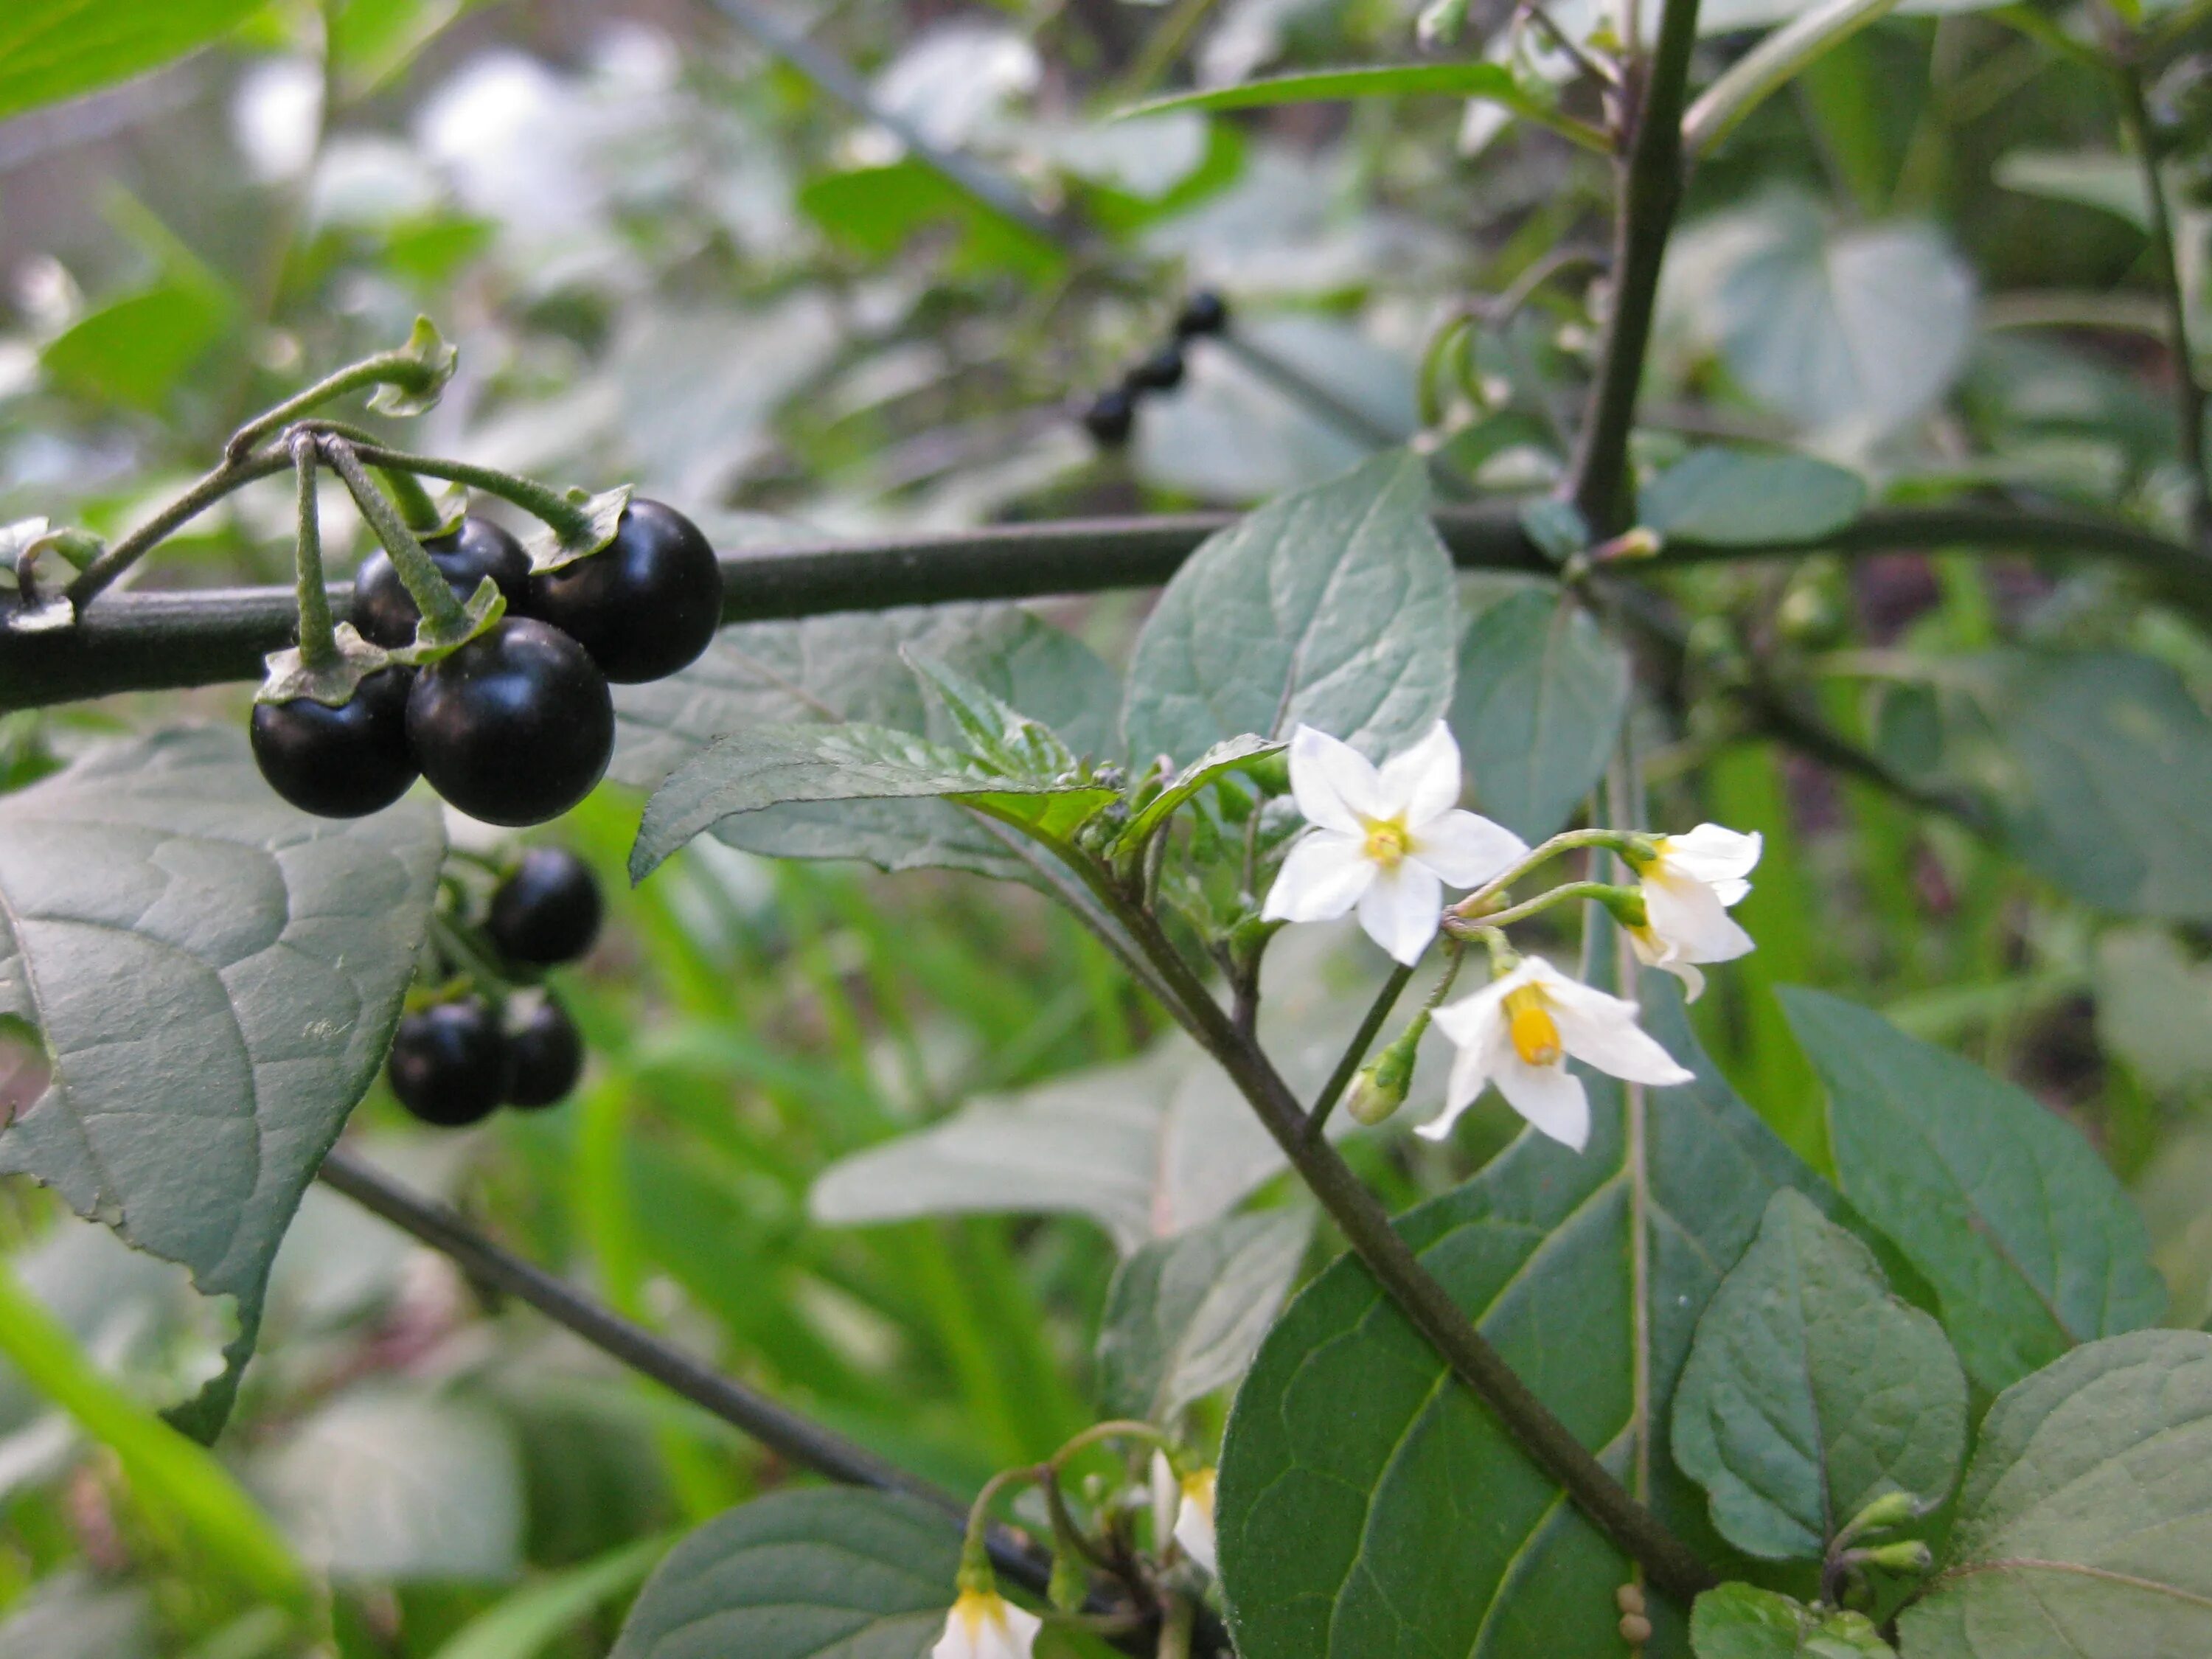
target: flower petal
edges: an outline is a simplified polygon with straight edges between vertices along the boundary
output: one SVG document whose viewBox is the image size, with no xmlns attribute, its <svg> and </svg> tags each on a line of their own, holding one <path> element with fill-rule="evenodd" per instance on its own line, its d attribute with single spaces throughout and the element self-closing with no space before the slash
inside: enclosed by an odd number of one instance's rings
<svg viewBox="0 0 2212 1659">
<path fill-rule="evenodd" d="M 1711 823 L 1703 823 L 1682 836 L 1664 837 L 1660 850 L 1660 863 L 1673 872 L 1709 883 L 1747 877 L 1759 860 L 1764 848 L 1759 833 L 1739 833 Z"/>
<path fill-rule="evenodd" d="M 1641 884 L 1650 929 L 1669 947 L 1672 957 L 1689 962 L 1716 963 L 1735 959 L 1755 948 L 1750 935 L 1728 915 L 1721 896 L 1702 881 L 1674 873 L 1662 866 L 1647 872 Z"/>
<path fill-rule="evenodd" d="M 1210 1573 L 1218 1574 L 1214 1510 L 1216 1472 L 1209 1468 L 1186 1480 L 1171 1535 L 1187 1557 Z"/>
<path fill-rule="evenodd" d="M 1454 809 L 1426 820 L 1410 820 L 1408 856 L 1430 869 L 1445 884 L 1455 888 L 1471 888 L 1492 878 L 1527 854 L 1529 849 L 1523 841 L 1504 827 L 1471 811 Z"/>
<path fill-rule="evenodd" d="M 1042 1621 L 1036 1615 L 1010 1603 L 994 1592 L 963 1590 L 948 1614 L 945 1632 L 930 1650 L 931 1659 L 1030 1659 Z"/>
<path fill-rule="evenodd" d="M 1263 920 L 1302 922 L 1322 921 L 1341 916 L 1358 902 L 1378 873 L 1377 866 L 1364 854 L 1364 838 L 1323 829 L 1311 831 L 1294 845 L 1281 866 L 1263 907 Z"/>
<path fill-rule="evenodd" d="M 1407 859 L 1391 871 L 1370 865 L 1375 878 L 1358 901 L 1360 924 L 1370 938 L 1401 964 L 1410 966 L 1417 963 L 1441 927 L 1443 889 L 1436 876 L 1423 866 Z"/>
<path fill-rule="evenodd" d="M 1401 815 L 1407 824 L 1419 824 L 1448 812 L 1457 805 L 1465 787 L 1460 750 L 1447 724 L 1440 720 L 1419 742 L 1387 760 L 1379 771 L 1380 797 L 1385 811 L 1377 816 Z"/>
<path fill-rule="evenodd" d="M 1494 1080 L 1505 1100 L 1537 1130 L 1578 1152 L 1587 1145 L 1590 1126 L 1589 1105 L 1583 1084 L 1562 1064 L 1529 1065 L 1510 1052 L 1502 1058 Z"/>
<path fill-rule="evenodd" d="M 1571 1055 L 1616 1078 L 1659 1085 L 1677 1085 L 1694 1080 L 1694 1074 L 1677 1063 L 1666 1049 L 1637 1024 L 1637 1005 L 1565 979 L 1546 982 L 1545 994 L 1565 1050 Z"/>
<path fill-rule="evenodd" d="M 1381 795 L 1380 781 L 1371 763 L 1348 745 L 1316 728 L 1301 724 L 1295 731 L 1289 747 L 1288 764 L 1292 795 L 1301 812 L 1311 823 L 1346 835 L 1364 836 L 1363 818 L 1386 816 L 1376 810 Z"/>
<path fill-rule="evenodd" d="M 1432 1119 L 1416 1127 L 1416 1133 L 1432 1141 L 1446 1139 L 1462 1115 L 1478 1099 L 1489 1082 L 1492 1042 L 1480 1040 L 1462 1045 L 1455 1054 L 1447 1082 L 1444 1109 Z"/>
<path fill-rule="evenodd" d="M 1684 984 L 1684 1001 L 1693 1004 L 1703 995 L 1706 983 L 1705 976 L 1698 967 L 1686 961 L 1669 960 L 1654 965 L 1675 976 Z"/>
<path fill-rule="evenodd" d="M 1463 1049 L 1481 1049 L 1494 1032 L 1504 1030 L 1504 1021 L 1502 1007 L 1504 996 L 1530 978 L 1525 963 L 1467 996 L 1437 1009 L 1431 1021 L 1450 1041 Z"/>
</svg>

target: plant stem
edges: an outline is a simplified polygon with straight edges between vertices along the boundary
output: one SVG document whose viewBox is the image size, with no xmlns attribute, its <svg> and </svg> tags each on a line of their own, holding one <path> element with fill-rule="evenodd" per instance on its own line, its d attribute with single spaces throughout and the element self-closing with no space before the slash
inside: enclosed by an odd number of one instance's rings
<svg viewBox="0 0 2212 1659">
<path fill-rule="evenodd" d="M 379 468 L 379 475 L 404 520 L 411 529 L 425 535 L 438 529 L 441 516 L 433 498 L 414 475 L 400 468 Z"/>
<path fill-rule="evenodd" d="M 368 472 L 354 447 L 343 439 L 326 437 L 321 440 L 322 453 L 345 483 L 364 519 L 369 523 L 422 616 L 429 640 L 457 640 L 471 626 L 469 615 L 432 559 Z"/>
<path fill-rule="evenodd" d="M 1604 826 L 1558 833 L 1529 851 L 1523 858 L 1449 908 L 1447 915 L 1466 921 L 1492 924 L 1496 919 L 1486 914 L 1486 906 L 1536 869 L 1567 852 L 1580 848 L 1610 847 L 1622 841 L 1630 832 Z"/>
<path fill-rule="evenodd" d="M 1189 1596 L 1176 1593 L 1169 1598 L 1166 1613 L 1160 1630 L 1157 1650 L 1158 1659 L 1190 1659 L 1195 1605 Z"/>
<path fill-rule="evenodd" d="M 312 672 L 336 667 L 339 661 L 323 564 L 317 489 L 316 446 L 312 439 L 302 435 L 289 446 L 296 477 L 296 522 L 295 568 L 299 652 L 302 665 Z"/>
<path fill-rule="evenodd" d="M 1457 924 L 1473 932 L 1477 928 L 1494 931 L 1528 919 L 1563 902 L 1585 899 L 1601 902 L 1617 897 L 1628 890 L 1601 881 L 1589 880 L 1561 884 L 1519 904 L 1500 911 L 1481 914 L 1478 921 Z"/>
<path fill-rule="evenodd" d="M 141 526 L 88 562 L 65 590 L 65 595 L 81 614 L 91 600 L 137 562 L 139 558 L 194 517 L 246 483 L 291 468 L 291 457 L 282 450 L 270 450 L 217 465 Z"/>
<path fill-rule="evenodd" d="M 430 377 L 421 361 L 403 349 L 378 354 L 339 370 L 261 413 L 235 431 L 225 445 L 225 460 L 234 462 L 245 457 L 258 442 L 324 404 L 366 386 L 395 384 L 419 391 Z"/>
<path fill-rule="evenodd" d="M 1628 529 L 1632 520 L 1627 451 L 1647 351 L 1664 252 L 1684 185 L 1680 128 L 1691 57 L 1695 40 L 1698 0 L 1666 0 L 1651 60 L 1630 59 L 1623 98 L 1623 118 L 1632 125 L 1615 221 L 1610 301 L 1596 376 L 1592 384 L 1565 493 L 1601 540 Z"/>
<path fill-rule="evenodd" d="M 1377 448 L 1389 448 L 1404 443 L 1411 434 L 1378 421 L 1276 353 L 1257 344 L 1233 328 L 1213 337 L 1213 342 L 1242 365 L 1357 440 Z"/>
<path fill-rule="evenodd" d="M 591 528 L 590 514 L 562 492 L 528 478 L 470 463 L 392 450 L 379 445 L 354 443 L 353 447 L 362 462 L 387 471 L 398 471 L 457 483 L 509 501 L 565 536 L 586 534 Z"/>
<path fill-rule="evenodd" d="M 1328 1119 L 1357 1073 L 1381 1028 L 1414 973 L 1414 965 L 1399 965 L 1388 975 L 1335 1068 L 1307 1113 L 1304 1135 L 1310 1141 L 1322 1137 Z"/>
</svg>

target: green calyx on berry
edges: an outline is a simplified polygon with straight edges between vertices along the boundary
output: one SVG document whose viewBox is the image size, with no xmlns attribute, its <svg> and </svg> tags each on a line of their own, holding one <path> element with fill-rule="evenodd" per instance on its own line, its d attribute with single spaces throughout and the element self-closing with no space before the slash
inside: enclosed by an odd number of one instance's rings
<svg viewBox="0 0 2212 1659">
<path fill-rule="evenodd" d="M 632 485 L 623 484 L 596 494 L 574 487 L 562 495 L 568 508 L 562 522 L 549 521 L 523 542 L 533 574 L 544 574 L 597 554 L 614 541 L 634 492 Z"/>
</svg>

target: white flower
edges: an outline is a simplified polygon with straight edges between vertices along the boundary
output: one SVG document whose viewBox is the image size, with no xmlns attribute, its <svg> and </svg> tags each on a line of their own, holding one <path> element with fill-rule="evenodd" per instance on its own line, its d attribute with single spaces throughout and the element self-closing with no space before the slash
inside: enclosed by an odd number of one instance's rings
<svg viewBox="0 0 2212 1659">
<path fill-rule="evenodd" d="M 1472 888 L 1500 873 L 1529 850 L 1517 836 L 1486 818 L 1456 807 L 1463 783 L 1458 747 L 1441 720 L 1419 743 L 1376 768 L 1353 748 L 1301 724 L 1290 744 L 1288 765 L 1293 799 L 1313 828 L 1291 848 L 1265 902 L 1263 919 L 1298 922 L 1333 920 L 1357 906 L 1361 926 L 1371 939 L 1401 964 L 1415 963 L 1439 929 L 1443 887 Z"/>
<path fill-rule="evenodd" d="M 1758 833 L 1741 834 L 1707 822 L 1683 836 L 1657 838 L 1650 858 L 1632 859 L 1640 878 L 1647 925 L 1629 930 L 1632 946 L 1643 963 L 1674 974 L 1684 981 L 1692 1001 L 1704 989 L 1704 977 L 1694 964 L 1726 962 L 1753 950 L 1753 940 L 1726 912 L 1750 891 L 1747 877 L 1760 859 L 1763 841 Z"/>
<path fill-rule="evenodd" d="M 1694 1078 L 1636 1024 L 1637 1005 L 1581 984 L 1533 956 L 1469 997 L 1437 1010 L 1433 1021 L 1459 1048 L 1449 1078 L 1445 1110 L 1418 1132 L 1439 1139 L 1491 1082 L 1510 1105 L 1540 1132 L 1579 1151 L 1589 1139 L 1589 1111 L 1583 1084 L 1565 1067 L 1571 1056 L 1617 1078 L 1653 1085 L 1676 1085 Z"/>
<path fill-rule="evenodd" d="M 1037 1616 L 1012 1604 L 994 1590 L 963 1589 L 948 1615 L 945 1633 L 930 1650 L 930 1659 L 1030 1659 L 1042 1621 Z"/>
<path fill-rule="evenodd" d="M 1180 1483 L 1182 1495 L 1173 1529 L 1173 1536 L 1187 1557 L 1210 1573 L 1218 1574 L 1214 1516 L 1217 1471 L 1210 1467 L 1183 1476 Z"/>
</svg>

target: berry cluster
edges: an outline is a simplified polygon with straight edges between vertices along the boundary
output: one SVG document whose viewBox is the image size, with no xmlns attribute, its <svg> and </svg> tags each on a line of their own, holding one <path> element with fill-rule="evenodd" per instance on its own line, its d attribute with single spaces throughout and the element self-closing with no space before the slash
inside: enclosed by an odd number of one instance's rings
<svg viewBox="0 0 2212 1659">
<path fill-rule="evenodd" d="M 1216 293 L 1201 290 L 1189 295 L 1176 318 L 1170 337 L 1127 370 L 1119 386 L 1097 393 L 1085 410 L 1082 422 L 1091 437 L 1103 447 L 1120 447 L 1130 438 L 1139 402 L 1145 395 L 1169 392 L 1181 386 L 1186 372 L 1185 345 L 1192 338 L 1223 332 L 1230 317 L 1225 301 Z"/>
<path fill-rule="evenodd" d="M 519 541 L 498 526 L 473 516 L 422 545 L 459 600 L 466 601 L 489 577 L 507 604 L 500 620 L 420 668 L 398 664 L 365 675 L 342 704 L 304 696 L 256 705 L 250 732 L 262 775 L 286 801 L 321 817 L 357 817 L 392 805 L 419 775 L 468 816 L 505 827 L 543 823 L 568 810 L 599 781 L 612 754 L 615 718 L 609 684 L 656 680 L 694 661 L 709 644 L 720 619 L 723 581 L 714 552 L 697 526 L 669 506 L 639 498 L 629 502 L 607 546 L 556 568 L 536 572 Z M 397 653 L 416 644 L 419 611 L 390 556 L 378 551 L 362 566 L 349 619 L 363 641 Z"/>
<path fill-rule="evenodd" d="M 409 1112 L 425 1123 L 449 1128 L 474 1125 L 502 1104 L 532 1110 L 552 1105 L 567 1097 L 580 1077 L 584 1056 L 582 1036 L 560 1001 L 542 986 L 528 988 L 541 969 L 577 960 L 589 950 L 600 927 L 603 902 L 587 866 L 570 852 L 534 848 L 525 854 L 493 890 L 479 929 L 451 919 L 443 924 L 455 945 L 441 949 L 447 969 L 461 970 L 434 998 L 401 1019 L 388 1061 L 387 1076 L 394 1094 Z M 494 970 L 501 977 L 499 985 L 477 983 Z M 505 989 L 520 984 L 523 994 L 509 999 Z"/>
</svg>

